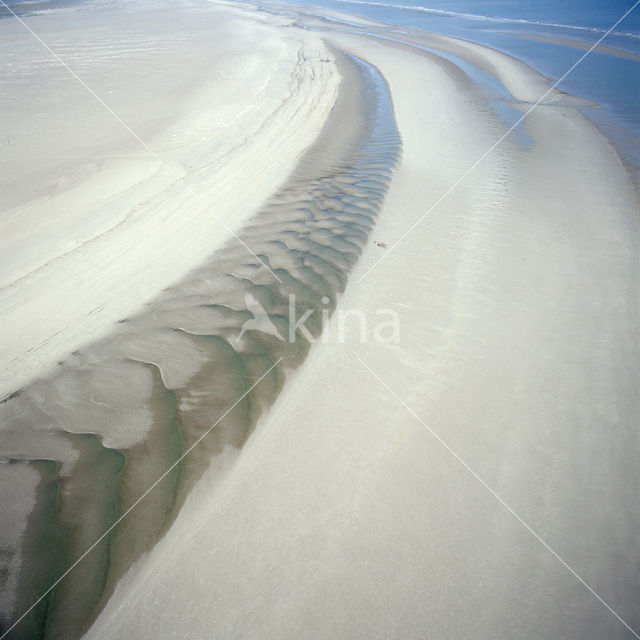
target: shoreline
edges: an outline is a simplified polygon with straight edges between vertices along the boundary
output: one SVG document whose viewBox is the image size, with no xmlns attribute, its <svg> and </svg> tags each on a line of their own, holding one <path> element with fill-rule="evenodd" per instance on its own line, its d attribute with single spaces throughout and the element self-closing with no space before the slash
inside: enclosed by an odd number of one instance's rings
<svg viewBox="0 0 640 640">
<path fill-rule="evenodd" d="M 124 512 L 174 458 L 190 448 L 219 415 L 223 419 L 204 443 L 180 464 L 166 487 L 143 510 L 155 527 L 135 518 L 115 531 L 100 552 L 105 571 L 102 595 L 85 591 L 68 620 L 53 612 L 52 625 L 70 637 L 87 623 L 86 608 L 101 611 L 84 637 L 161 636 L 295 638 L 421 638 L 427 628 L 444 637 L 508 638 L 517 627 L 528 637 L 629 637 L 628 632 L 509 511 L 510 507 L 633 627 L 640 625 L 634 608 L 640 585 L 630 560 L 640 558 L 634 502 L 640 479 L 634 417 L 639 414 L 640 234 L 637 191 L 614 146 L 580 111 L 587 101 L 557 90 L 525 120 L 527 144 L 515 135 L 484 155 L 510 127 L 501 107 L 523 114 L 552 84 L 522 61 L 484 45 L 415 30 L 385 40 L 386 27 L 337 12 L 316 16 L 310 7 L 286 6 L 278 13 L 224 5 L 215 7 L 245 39 L 255 30 L 270 34 L 280 71 L 266 84 L 261 130 L 241 141 L 226 137 L 213 162 L 193 131 L 164 156 L 183 170 L 190 149 L 197 169 L 185 176 L 202 191 L 161 210 L 162 238 L 173 240 L 186 277 L 163 280 L 130 261 L 137 280 L 125 284 L 147 290 L 124 315 L 74 316 L 87 324 L 78 350 L 2 405 L 4 455 L 30 463 L 55 458 L 66 503 L 62 526 L 82 522 L 68 555 L 75 558 L 109 515 L 94 504 L 91 518 L 80 515 L 91 496 L 91 468 L 119 468 L 97 484 L 116 515 Z M 290 331 L 287 295 L 296 292 L 297 315 L 313 310 L 308 326 L 318 338 L 321 312 L 330 315 L 327 341 L 309 345 L 299 330 L 294 344 L 254 330 L 244 334 L 248 293 L 261 304 L 277 333 Z M 246 211 L 233 216 L 238 242 L 193 226 L 192 205 L 206 209 L 214 196 Z M 400 319 L 400 337 L 388 344 L 361 338 L 357 324 L 339 324 L 352 309 L 371 321 L 380 309 L 393 309 Z M 260 54 L 235 43 L 253 62 L 247 76 L 230 74 L 230 113 L 248 100 L 245 85 L 262 77 Z M 282 167 L 264 173 L 251 195 L 241 188 L 255 180 L 246 162 L 261 172 L 281 133 Z M 123 242 L 149 234 L 148 247 L 154 246 L 154 218 L 140 216 L 137 235 L 123 234 Z M 458 64 L 455 56 L 496 79 L 507 98 Z M 78 578 L 71 578 L 56 597 L 72 601 Z M 95 590 L 101 576 L 93 564 L 81 569 Z M 280 358 L 285 359 L 254 392 L 251 385 Z M 63 455 L 61 445 L 66 435 L 79 446 Z M 156 206 L 172 189 L 154 192 L 148 202 Z M 252 247 L 280 284 L 241 245 Z M 70 333 L 62 334 L 57 346 L 70 349 Z M 172 235 L 178 217 L 186 235 Z M 118 246 L 104 245 L 104 258 Z"/>
<path fill-rule="evenodd" d="M 640 402 L 636 391 L 615 387 L 635 358 L 620 351 L 633 344 L 635 294 L 621 310 L 619 291 L 633 291 L 633 266 L 638 264 L 636 195 L 614 149 L 563 95 L 564 106 L 539 106 L 527 123 L 534 147 L 525 151 L 507 140 L 400 243 L 403 234 L 506 129 L 504 122 L 489 111 L 465 73 L 450 76 L 448 63 L 357 35 L 326 34 L 329 42 L 376 65 L 389 84 L 405 150 L 373 235 L 389 245 L 384 260 L 368 275 L 384 249 L 369 243 L 337 308 L 366 311 L 391 305 L 401 312 L 402 339 L 399 345 L 360 344 L 355 326 L 344 344 L 317 344 L 247 442 L 220 486 L 211 494 L 206 475 L 194 489 L 175 523 L 146 559 L 125 577 L 87 637 L 116 637 L 125 630 L 147 637 L 180 629 L 184 621 L 161 612 L 190 609 L 188 632 L 251 637 L 259 628 L 261 637 L 424 637 L 424 629 L 437 629 L 443 637 L 509 637 L 514 627 L 540 630 L 540 637 L 583 637 L 586 632 L 626 639 L 627 630 L 490 495 L 366 369 L 370 368 L 524 517 L 631 623 L 637 580 L 614 559 L 640 553 L 630 536 L 638 517 L 624 507 L 638 481 L 630 451 L 608 445 L 624 470 L 612 478 L 594 454 L 615 423 L 623 441 L 635 443 L 633 417 Z M 521 73 L 507 58 L 490 51 L 496 73 L 528 97 L 532 72 Z M 601 512 L 600 492 L 583 485 L 591 472 L 618 502 Z M 584 274 L 595 249 L 599 252 L 592 277 Z M 605 331 L 607 314 L 617 308 L 614 325 Z M 575 541 L 574 529 L 595 533 Z M 186 582 L 189 588 L 180 592 L 169 586 Z M 603 295 L 615 306 L 598 307 Z M 470 63 L 485 64 L 469 53 Z M 455 617 L 446 613 L 455 602 Z"/>
</svg>

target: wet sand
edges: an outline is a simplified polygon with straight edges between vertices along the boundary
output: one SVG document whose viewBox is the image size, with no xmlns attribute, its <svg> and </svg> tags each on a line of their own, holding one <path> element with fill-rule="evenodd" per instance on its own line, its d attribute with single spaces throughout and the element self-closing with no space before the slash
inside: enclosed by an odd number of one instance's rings
<svg viewBox="0 0 640 640">
<path fill-rule="evenodd" d="M 579 110 L 584 100 L 556 90 L 526 119 L 527 136 L 508 137 L 482 163 L 474 164 L 510 127 L 492 107 L 495 95 L 456 65 L 454 54 L 499 80 L 520 115 L 546 92 L 549 81 L 513 58 L 482 46 L 432 34 L 411 34 L 365 33 L 306 17 L 333 45 L 374 63 L 388 82 L 404 150 L 373 234 L 387 248 L 369 242 L 338 302 L 337 310 L 360 309 L 371 319 L 380 308 L 396 308 L 402 321 L 398 343 L 361 342 L 358 323 L 348 326 L 346 341 L 336 341 L 339 313 L 334 314 L 328 344 L 317 344 L 243 447 L 232 468 L 212 493 L 206 474 L 191 493 L 175 523 L 140 566 L 126 574 L 87 638 L 116 637 L 124 631 L 146 637 L 175 633 L 192 637 L 347 638 L 632 638 L 637 627 L 637 513 L 634 496 L 640 484 L 636 465 L 638 397 L 638 201 L 631 180 L 613 147 Z M 613 613 L 561 562 L 565 562 L 613 609 Z M 445 199 L 443 195 L 464 174 L 465 178 Z"/>
<path fill-rule="evenodd" d="M 585 51 L 592 49 L 594 43 L 575 39 L 525 34 L 510 33 L 510 35 L 539 41 L 582 50 Z M 640 55 L 611 46 L 600 44 L 593 48 L 594 52 L 632 60 L 640 60 Z"/>
<path fill-rule="evenodd" d="M 233 9 L 234 29 L 258 20 L 282 55 L 275 86 L 292 88 L 295 101 L 265 120 L 265 136 L 256 135 L 252 166 L 256 170 L 279 131 L 307 137 L 283 145 L 290 172 L 276 185 L 248 198 L 237 239 L 224 241 L 207 225 L 176 236 L 172 249 L 187 274 L 176 281 L 151 277 L 149 293 L 98 340 L 88 341 L 0 403 L 3 474 L 11 483 L 10 497 L 34 508 L 13 511 L 3 525 L 24 533 L 11 538 L 8 580 L 14 596 L 2 600 L 5 626 L 58 573 L 71 563 L 216 422 L 215 428 L 12 633 L 16 637 L 108 637 L 413 638 L 435 637 L 630 638 L 637 627 L 637 531 L 638 379 L 638 201 L 631 180 L 611 144 L 579 111 L 589 101 L 549 88 L 549 80 L 511 56 L 481 45 L 435 34 L 399 30 L 332 13 L 272 5 Z M 393 309 L 401 321 L 398 341 L 380 342 L 343 319 L 353 309 L 372 322 L 381 309 Z M 511 126 L 495 107 L 507 94 L 512 118 L 546 96 L 526 121 L 526 134 L 502 139 Z M 243 191 L 218 173 L 196 202 Z M 304 331 L 291 325 L 291 293 L 295 318 L 312 311 L 304 326 L 315 340 L 330 316 L 326 339 L 310 346 Z M 458 60 L 492 77 L 503 93 L 498 97 Z M 256 318 L 255 303 L 266 313 L 269 331 L 247 329 Z M 559 558 L 577 571 L 613 612 L 580 583 Z M 176 216 L 163 218 L 162 241 L 170 240 Z M 302 114 L 313 114 L 325 124 L 315 130 Z M 197 170 L 198 181 L 207 176 L 207 162 Z M 192 264 L 182 259 L 197 245 Z"/>
<path fill-rule="evenodd" d="M 243 301 L 248 293 L 258 300 L 280 332 L 289 338 L 289 295 L 295 295 L 295 315 L 314 312 L 304 326 L 316 338 L 321 334 L 321 311 L 332 312 L 373 226 L 401 146 L 385 85 L 373 68 L 337 51 L 334 56 L 344 78 L 342 91 L 320 136 L 301 159 L 293 175 L 242 231 L 239 238 L 216 252 L 212 259 L 148 304 L 144 312 L 123 320 L 111 337 L 78 352 L 60 364 L 58 373 L 26 388 L 1 406 L 3 422 L 22 443 L 37 443 L 41 431 L 68 434 L 79 456 L 67 476 L 56 475 L 57 490 L 41 496 L 39 510 L 52 520 L 50 536 L 41 528 L 42 515 L 32 520 L 26 534 L 39 536 L 44 554 L 30 544 L 25 548 L 28 563 L 42 573 L 23 572 L 23 586 L 12 610 L 25 609 L 147 490 L 202 434 L 276 362 L 281 361 L 144 500 L 30 615 L 16 633 L 29 637 L 77 637 L 107 601 L 120 575 L 143 553 L 148 551 L 170 524 L 193 485 L 210 466 L 222 467 L 230 451 L 243 445 L 263 411 L 271 405 L 285 382 L 285 373 L 300 365 L 310 348 L 302 332 L 292 342 L 251 330 L 237 340 L 250 314 Z M 244 247 L 251 246 L 263 263 L 251 258 Z M 39 450 L 38 458 L 54 457 L 55 451 Z"/>
</svg>

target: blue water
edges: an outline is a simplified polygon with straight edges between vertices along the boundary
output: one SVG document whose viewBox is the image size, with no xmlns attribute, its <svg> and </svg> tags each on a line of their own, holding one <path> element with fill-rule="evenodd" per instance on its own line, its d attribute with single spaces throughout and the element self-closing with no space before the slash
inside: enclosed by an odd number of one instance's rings
<svg viewBox="0 0 640 640">
<path fill-rule="evenodd" d="M 585 54 L 583 50 L 522 38 L 517 34 L 548 36 L 580 40 L 592 44 L 606 34 L 633 5 L 633 1 L 616 0 L 336 0 L 311 0 L 315 5 L 358 15 L 381 22 L 446 34 L 491 46 L 520 59 L 553 81 L 558 80 Z M 640 168 L 640 61 L 633 60 L 592 52 L 559 84 L 559 89 L 595 101 L 599 107 L 584 110 L 585 114 L 603 130 L 614 144 L 625 161 Z M 637 5 L 601 43 L 640 55 L 640 5 Z"/>
<path fill-rule="evenodd" d="M 493 28 L 506 29 L 524 29 L 537 32 L 563 30 L 573 37 L 598 37 L 610 29 L 626 11 L 633 7 L 633 2 L 621 0 L 503 0 L 498 2 L 481 0 L 452 1 L 388 0 L 323 0 L 315 3 L 370 17 L 377 16 L 382 21 L 441 31 L 442 29 L 485 30 Z M 640 45 L 640 8 L 636 7 L 614 30 L 611 37 L 618 43 L 627 41 L 628 46 L 637 50 Z"/>
<path fill-rule="evenodd" d="M 47 11 L 53 9 L 57 9 L 70 6 L 83 4 L 83 0 L 1 0 L 7 7 L 0 5 L 0 18 L 12 18 L 14 14 L 21 17 L 36 14 L 41 11 Z"/>
<path fill-rule="evenodd" d="M 577 30 L 605 32 L 627 10 L 633 5 L 633 1 L 627 0 L 424 0 L 370 0 L 321 0 L 314 5 L 331 6 L 353 13 L 371 15 L 372 10 L 380 14 L 401 16 L 397 12 L 399 6 L 413 11 L 413 20 L 422 22 L 445 17 L 455 22 L 466 21 L 471 29 L 470 20 L 486 26 L 492 23 L 504 26 L 511 24 L 550 25 L 558 25 Z M 82 5 L 84 0 L 2 0 L 15 11 L 25 12 L 73 4 Z M 640 39 L 640 11 L 637 7 L 616 30 L 617 35 L 623 34 Z M 0 6 L 0 13 L 6 14 L 7 10 Z M 423 14 L 423 19 L 418 18 L 418 14 Z"/>
</svg>

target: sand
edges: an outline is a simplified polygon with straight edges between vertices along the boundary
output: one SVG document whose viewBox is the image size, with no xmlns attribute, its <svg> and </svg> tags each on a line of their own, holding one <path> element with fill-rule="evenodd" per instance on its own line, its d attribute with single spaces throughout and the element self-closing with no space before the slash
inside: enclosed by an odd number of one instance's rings
<svg viewBox="0 0 640 640">
<path fill-rule="evenodd" d="M 2 46 L 12 65 L 4 70 L 1 112 L 8 126 L 2 156 L 11 170 L 3 176 L 2 192 L 8 198 L 2 216 L 0 314 L 5 339 L 0 364 L 0 398 L 16 391 L 71 352 L 110 331 L 115 322 L 136 311 L 207 258 L 272 194 L 291 172 L 302 151 L 315 139 L 335 99 L 338 76 L 330 65 L 319 62 L 328 55 L 319 40 L 299 31 L 283 37 L 259 15 L 248 19 L 235 8 L 200 5 L 182 10 L 177 21 L 170 4 L 143 5 L 114 10 L 109 7 L 30 18 L 29 25 L 96 95 L 92 94 L 16 20 L 2 21 Z M 20 119 L 15 117 L 15 104 L 22 104 Z"/>
<path fill-rule="evenodd" d="M 609 142 L 579 109 L 589 102 L 554 89 L 526 118 L 526 131 L 507 138 L 485 157 L 511 126 L 494 110 L 496 95 L 457 65 L 457 58 L 492 76 L 509 96 L 513 117 L 528 111 L 549 89 L 549 80 L 515 59 L 484 46 L 435 34 L 399 33 L 332 12 L 329 20 L 282 6 L 256 13 L 255 7 L 213 3 L 193 17 L 221 16 L 214 29 L 234 33 L 223 52 L 233 71 L 214 80 L 228 93 L 202 127 L 215 132 L 211 148 L 187 139 L 162 155 L 198 189 L 189 197 L 146 156 L 114 196 L 111 178 L 102 183 L 107 196 L 134 207 L 140 192 L 162 195 L 141 222 L 99 251 L 85 250 L 75 263 L 100 272 L 96 300 L 119 281 L 118 305 L 93 315 L 74 266 L 62 271 L 50 299 L 78 299 L 70 309 L 49 316 L 20 343 L 6 365 L 26 380 L 45 375 L 52 358 L 103 334 L 119 314 L 130 314 L 209 256 L 200 245 L 206 208 L 213 198 L 237 228 L 290 178 L 305 179 L 295 160 L 315 141 L 327 156 L 356 120 L 349 109 L 332 113 L 345 123 L 317 135 L 335 101 L 341 77 L 353 81 L 339 52 L 351 53 L 377 68 L 387 83 L 403 147 L 382 210 L 345 287 L 328 287 L 337 305 L 324 340 L 314 343 L 299 368 L 287 370 L 283 389 L 240 450 L 229 445 L 206 467 L 163 537 L 124 574 L 85 638 L 541 638 L 638 638 L 638 525 L 640 379 L 638 198 L 625 167 Z M 34 276 L 20 282 L 9 330 L 46 307 L 50 281 Z M 261 131 L 206 171 L 187 172 L 188 158 L 209 159 L 213 149 L 238 139 L 232 114 L 244 110 Z M 145 415 L 124 430 L 111 427 L 100 436 L 109 447 L 146 446 Z M 178 392 L 193 379 L 204 350 L 194 349 L 190 367 L 160 364 L 163 385 Z M 397 313 L 400 332 L 396 340 L 377 340 L 373 329 L 381 311 Z M 205 276 L 176 284 L 158 308 L 177 299 L 176 290 L 203 296 Z M 147 264 L 136 251 L 104 272 L 104 262 L 141 241 L 140 254 L 148 255 L 145 237 L 155 248 Z M 103 212 L 86 192 L 99 172 L 77 178 L 78 201 Z M 195 311 L 184 318 L 189 335 L 203 335 L 208 316 Z M 163 245 L 180 250 L 167 273 L 157 264 Z M 263 101 L 250 92 L 270 69 L 274 79 Z M 173 122 L 169 117 L 149 139 L 162 150 Z M 183 236 L 155 224 L 174 215 L 184 222 Z M 208 252 L 227 238 L 209 220 Z M 129 393 L 148 393 L 159 382 L 148 374 Z M 286 89 L 301 58 L 305 71 L 290 95 Z M 353 311 L 368 320 L 365 334 L 343 314 Z M 10 262 L 15 274 L 38 266 L 35 251 L 29 263 Z M 60 336 L 27 355 L 36 335 L 50 336 Z M 329 284 L 336 272 L 318 259 L 313 263 Z M 180 105 L 196 121 L 214 83 L 195 108 Z M 52 252 L 76 226 L 71 220 L 66 231 L 52 237 Z M 252 217 L 245 237 L 259 236 Z M 267 279 L 244 280 L 267 290 Z M 79 239 L 95 236 L 97 223 Z"/>
<path fill-rule="evenodd" d="M 486 95 L 448 60 L 369 38 L 333 34 L 328 41 L 375 64 L 388 81 L 405 147 L 374 236 L 388 248 L 369 244 L 337 309 L 360 309 L 371 319 L 378 309 L 396 309 L 402 326 L 399 343 L 361 343 L 355 325 L 343 343 L 317 344 L 213 492 L 205 475 L 163 541 L 125 577 L 87 638 L 107 638 L 129 633 L 140 637 L 347 638 L 538 638 L 635 637 L 628 627 L 639 629 L 635 493 L 640 479 L 634 460 L 638 453 L 638 201 L 628 175 L 611 145 L 573 106 L 581 101 L 555 92 L 552 106 L 539 106 L 526 120 L 532 146 L 508 138 L 424 219 L 420 219 L 506 130 L 506 125 L 486 108 Z M 440 41 L 504 82 L 522 112 L 541 94 L 545 79 L 499 52 L 446 38 Z M 575 571 L 607 606 L 570 571 Z"/>
</svg>

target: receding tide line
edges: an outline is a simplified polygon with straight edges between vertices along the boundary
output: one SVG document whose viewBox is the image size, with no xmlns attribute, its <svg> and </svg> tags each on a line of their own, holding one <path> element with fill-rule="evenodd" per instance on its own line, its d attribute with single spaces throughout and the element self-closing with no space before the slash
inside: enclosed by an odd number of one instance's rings
<svg viewBox="0 0 640 640">
<path fill-rule="evenodd" d="M 377 265 L 381 263 L 398 244 L 403 241 L 405 237 L 451 193 L 455 190 L 458 185 L 463 182 L 470 173 L 508 137 L 546 97 L 560 85 L 602 42 L 640 3 L 640 0 L 636 1 L 602 36 L 539 98 L 505 133 L 464 172 L 409 228 L 398 240 L 390 245 L 389 251 L 381 255 L 365 272 L 358 280 L 359 284 Z"/>
<path fill-rule="evenodd" d="M 554 549 L 518 514 L 483 478 L 458 454 L 453 450 L 451 446 L 422 419 L 397 393 L 358 356 L 358 360 L 364 367 L 395 399 L 399 401 L 410 414 L 415 417 L 442 446 L 504 507 L 509 511 L 528 532 L 547 550 L 616 618 L 636 637 L 640 640 L 640 635 L 589 585 Z"/>
<path fill-rule="evenodd" d="M 172 472 L 193 449 L 234 409 L 281 361 L 282 356 L 275 362 L 207 429 L 200 436 L 148 489 L 144 491 L 136 501 L 85 551 L 41 596 L 0 636 L 0 640 L 6 637 L 40 602 L 116 527 L 164 478 Z"/>
<path fill-rule="evenodd" d="M 167 173 L 193 196 L 197 195 L 195 191 L 154 151 L 140 137 L 112 108 L 108 106 L 100 96 L 36 33 L 2 0 L 0 0 L 0 4 L 6 8 L 21 24 L 81 85 L 124 127 L 147 152 L 159 162 Z M 210 211 L 214 218 L 268 271 L 278 282 L 283 283 L 280 279 L 270 268 L 236 233 L 230 226 L 213 211 Z"/>
</svg>

